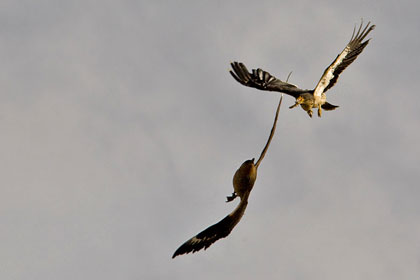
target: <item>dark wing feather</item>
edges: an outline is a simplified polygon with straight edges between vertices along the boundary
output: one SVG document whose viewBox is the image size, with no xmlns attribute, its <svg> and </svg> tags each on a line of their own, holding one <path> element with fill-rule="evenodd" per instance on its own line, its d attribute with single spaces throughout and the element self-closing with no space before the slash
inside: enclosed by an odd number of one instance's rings
<svg viewBox="0 0 420 280">
<path fill-rule="evenodd" d="M 257 69 L 253 69 L 252 73 L 248 71 L 246 67 L 243 63 L 233 62 L 231 64 L 233 71 L 231 70 L 229 71 L 235 80 L 245 86 L 256 88 L 261 90 L 282 92 L 286 94 L 290 95 L 296 98 L 301 94 L 310 91 L 308 90 L 303 90 L 290 83 L 284 82 L 271 75 L 271 74 L 259 68 Z"/>
<path fill-rule="evenodd" d="M 320 95 L 325 92 L 329 89 L 334 86 L 337 81 L 340 74 L 352 63 L 368 44 L 370 39 L 363 42 L 365 38 L 375 27 L 375 25 L 371 25 L 369 28 L 370 22 L 369 22 L 362 31 L 363 20 L 356 34 L 355 35 L 356 27 L 355 27 L 351 38 L 349 42 L 345 48 L 337 57 L 334 61 L 324 72 L 314 91 L 314 95 Z"/>
<path fill-rule="evenodd" d="M 179 255 L 197 252 L 202 249 L 206 249 L 219 239 L 227 237 L 233 229 L 238 223 L 241 219 L 244 213 L 248 203 L 248 199 L 249 191 L 241 200 L 241 201 L 238 205 L 233 212 L 228 215 L 219 222 L 209 227 L 187 241 L 176 250 L 172 257 L 173 258 Z"/>
</svg>

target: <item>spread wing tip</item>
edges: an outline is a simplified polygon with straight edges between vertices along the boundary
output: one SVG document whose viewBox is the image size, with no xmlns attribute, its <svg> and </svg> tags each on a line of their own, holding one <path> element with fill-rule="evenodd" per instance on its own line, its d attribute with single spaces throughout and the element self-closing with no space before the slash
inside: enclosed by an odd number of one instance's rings
<svg viewBox="0 0 420 280">
<path fill-rule="evenodd" d="M 205 250 L 218 240 L 227 237 L 230 233 L 234 227 L 239 221 L 242 215 L 236 216 L 241 213 L 239 210 L 247 206 L 245 204 L 240 204 L 234 211 L 234 212 L 228 215 L 223 219 L 217 223 L 209 227 L 193 237 L 188 240 L 177 249 L 171 258 L 174 258 L 179 255 L 191 253 L 194 253 L 203 249 Z"/>
<path fill-rule="evenodd" d="M 359 27 L 356 34 L 356 25 L 355 25 L 352 36 L 351 35 L 350 43 L 353 41 L 357 41 L 361 42 L 371 31 L 375 29 L 376 25 L 369 25 L 372 23 L 369 21 L 364 28 L 363 27 L 363 19 L 362 19 Z M 362 31 L 362 27 L 363 29 Z"/>
<path fill-rule="evenodd" d="M 194 253 L 203 249 L 205 250 L 216 241 L 213 241 L 209 243 L 205 242 L 206 243 L 199 243 L 202 241 L 198 240 L 195 242 L 192 240 L 197 238 L 195 237 L 193 237 L 182 245 L 176 250 L 172 256 L 172 259 L 179 255 L 187 254 L 190 253 Z"/>
<path fill-rule="evenodd" d="M 231 70 L 229 70 L 229 72 L 234 79 L 239 83 L 243 85 L 247 85 Z"/>
</svg>

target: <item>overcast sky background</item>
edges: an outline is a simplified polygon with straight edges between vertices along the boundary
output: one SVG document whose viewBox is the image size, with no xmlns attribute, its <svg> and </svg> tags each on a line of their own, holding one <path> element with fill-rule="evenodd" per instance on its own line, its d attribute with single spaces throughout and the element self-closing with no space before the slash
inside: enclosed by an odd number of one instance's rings
<svg viewBox="0 0 420 280">
<path fill-rule="evenodd" d="M 419 4 L 414 1 L 95 1 L 2 1 L 0 5 L 0 179 L 0 279 L 259 279 L 410 279 L 420 279 L 420 122 L 419 67 L 420 31 Z M 279 95 L 246 88 L 234 81 L 228 72 L 230 61 L 243 61 L 250 68 L 260 67 L 283 79 L 293 70 L 290 82 L 304 88 L 313 88 L 323 72 L 349 40 L 354 26 L 363 18 L 377 25 L 367 48 L 341 76 L 335 87 L 328 92 L 328 101 L 341 107 L 311 120 L 302 109 L 288 109 L 294 102 L 293 97 L 285 96 L 275 137 L 262 164 L 244 217 L 228 238 L 220 240 L 207 250 L 171 259 L 173 252 L 186 240 L 232 211 L 238 202 L 226 204 L 224 198 L 232 192 L 232 176 L 244 160 L 259 156 L 270 132 Z"/>
</svg>

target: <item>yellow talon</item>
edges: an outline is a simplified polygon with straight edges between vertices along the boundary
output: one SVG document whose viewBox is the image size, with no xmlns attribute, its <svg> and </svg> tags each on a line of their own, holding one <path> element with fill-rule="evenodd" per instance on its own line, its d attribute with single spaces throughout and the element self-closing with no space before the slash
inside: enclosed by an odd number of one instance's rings
<svg viewBox="0 0 420 280">
<path fill-rule="evenodd" d="M 303 103 L 304 102 L 304 98 L 301 96 L 299 96 L 296 100 L 295 104 L 289 107 L 289 109 L 291 109 Z"/>
<path fill-rule="evenodd" d="M 312 118 L 313 113 L 312 110 L 308 110 L 307 112 L 310 117 Z"/>
</svg>

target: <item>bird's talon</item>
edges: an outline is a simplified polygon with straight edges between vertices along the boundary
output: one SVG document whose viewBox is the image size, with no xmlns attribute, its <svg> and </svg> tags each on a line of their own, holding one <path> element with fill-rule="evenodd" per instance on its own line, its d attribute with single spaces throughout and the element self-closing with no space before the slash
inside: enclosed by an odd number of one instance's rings
<svg viewBox="0 0 420 280">
<path fill-rule="evenodd" d="M 310 111 L 307 111 L 308 115 L 312 118 L 313 114 L 312 110 L 308 110 Z"/>
<path fill-rule="evenodd" d="M 227 196 L 227 201 L 225 202 L 230 202 L 234 200 L 237 196 L 237 195 L 234 191 L 231 196 Z"/>
</svg>

